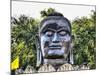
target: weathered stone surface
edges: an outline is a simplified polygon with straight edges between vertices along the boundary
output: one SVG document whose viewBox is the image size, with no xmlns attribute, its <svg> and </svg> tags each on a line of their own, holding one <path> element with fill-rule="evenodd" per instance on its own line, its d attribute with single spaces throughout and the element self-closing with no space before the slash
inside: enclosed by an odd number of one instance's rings
<svg viewBox="0 0 100 75">
<path fill-rule="evenodd" d="M 74 70 L 73 66 L 70 64 L 63 64 L 63 65 L 59 67 L 57 71 L 69 71 Z"/>
<path fill-rule="evenodd" d="M 55 72 L 59 71 L 57 72 L 62 71 L 69 71 L 74 70 L 73 66 L 70 64 L 64 64 L 62 65 L 56 70 L 52 65 L 48 64 L 49 65 L 46 64 L 42 66 L 41 66 L 38 71 L 39 72 Z"/>
<path fill-rule="evenodd" d="M 72 46 L 73 48 L 72 43 L 72 39 L 71 35 L 72 37 L 71 30 L 72 32 L 71 28 L 71 24 L 69 20 L 63 16 L 64 15 L 58 12 L 53 12 L 51 13 L 45 18 L 40 22 L 39 33 L 38 37 L 37 41 L 38 39 L 37 50 L 37 67 L 38 67 L 43 64 L 50 64 L 54 66 L 55 65 L 59 65 L 68 63 L 72 64 L 74 63 L 73 60 L 73 53 Z"/>
<path fill-rule="evenodd" d="M 85 65 L 81 65 L 79 68 L 79 70 L 89 70 L 90 69 L 89 66 Z"/>
<path fill-rule="evenodd" d="M 76 66 L 72 66 L 74 67 L 74 71 L 78 71 L 79 70 L 79 66 L 78 65 L 74 65 Z"/>
<path fill-rule="evenodd" d="M 29 64 L 23 73 L 33 73 L 37 71 L 31 66 Z"/>
<path fill-rule="evenodd" d="M 18 75 L 23 73 L 24 71 L 22 69 L 18 69 L 15 71 L 15 75 Z"/>
<path fill-rule="evenodd" d="M 50 64 L 45 64 L 43 65 L 36 71 L 32 66 L 28 65 L 26 69 L 23 71 L 20 69 L 16 70 L 16 75 L 21 75 L 23 72 L 25 74 L 26 73 L 30 74 L 35 73 L 39 72 L 37 73 L 45 72 L 43 73 L 48 72 L 59 72 L 72 71 L 86 70 L 89 70 L 90 69 L 89 66 L 85 65 L 74 65 L 66 63 L 67 64 L 59 65 L 61 66 L 57 65 L 59 66 L 53 66 Z"/>
<path fill-rule="evenodd" d="M 38 72 L 55 72 L 56 71 L 54 67 L 52 65 L 48 64 L 45 64 L 39 68 Z"/>
</svg>

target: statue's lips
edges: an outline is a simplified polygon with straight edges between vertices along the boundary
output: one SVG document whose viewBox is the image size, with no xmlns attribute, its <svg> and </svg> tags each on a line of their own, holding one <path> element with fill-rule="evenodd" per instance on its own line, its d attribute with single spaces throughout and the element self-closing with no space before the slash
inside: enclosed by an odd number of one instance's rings
<svg viewBox="0 0 100 75">
<path fill-rule="evenodd" d="M 55 48 L 57 49 L 52 48 L 54 49 L 49 49 L 47 53 L 47 58 L 50 59 L 55 59 L 64 58 L 64 50 L 60 49 L 62 48 L 59 49 Z"/>
<path fill-rule="evenodd" d="M 48 55 L 63 55 L 64 54 L 64 50 L 61 50 L 58 49 L 54 50 L 50 50 L 48 51 Z"/>
<path fill-rule="evenodd" d="M 58 45 L 53 45 L 48 47 L 50 48 L 48 49 L 53 50 L 57 50 L 55 49 L 60 50 L 62 46 Z"/>
<path fill-rule="evenodd" d="M 49 50 L 48 52 L 47 59 L 57 59 L 64 58 L 64 51 L 62 50 Z"/>
<path fill-rule="evenodd" d="M 53 45 L 55 44 L 51 45 L 48 47 L 48 50 L 46 58 L 49 59 L 55 59 L 64 58 L 64 50 L 61 45 Z"/>
</svg>

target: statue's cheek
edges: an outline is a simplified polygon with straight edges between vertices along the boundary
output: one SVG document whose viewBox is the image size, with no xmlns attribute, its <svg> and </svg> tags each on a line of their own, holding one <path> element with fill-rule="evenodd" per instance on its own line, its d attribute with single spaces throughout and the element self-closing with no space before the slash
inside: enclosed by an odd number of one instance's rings
<svg viewBox="0 0 100 75">
<path fill-rule="evenodd" d="M 48 45 L 48 44 L 50 40 L 51 39 L 45 36 L 41 36 L 41 44 L 44 45 Z"/>
<path fill-rule="evenodd" d="M 62 46 L 66 54 L 67 53 L 68 53 L 69 48 L 71 40 L 69 39 L 71 38 L 66 38 L 68 37 L 64 38 L 63 38 L 61 42 L 62 42 Z"/>
<path fill-rule="evenodd" d="M 71 36 L 67 35 L 68 36 L 60 37 L 60 38 L 62 42 L 70 42 L 71 40 Z"/>
</svg>

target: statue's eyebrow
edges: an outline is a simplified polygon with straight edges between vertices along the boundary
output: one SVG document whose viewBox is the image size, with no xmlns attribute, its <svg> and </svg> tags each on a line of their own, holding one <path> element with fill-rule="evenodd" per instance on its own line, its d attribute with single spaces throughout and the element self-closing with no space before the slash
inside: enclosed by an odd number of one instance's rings
<svg viewBox="0 0 100 75">
<path fill-rule="evenodd" d="M 56 30 L 51 28 L 47 28 L 47 30 L 56 32 Z"/>
<path fill-rule="evenodd" d="M 71 32 L 68 30 L 65 29 L 67 28 L 61 28 L 57 30 L 57 32 L 64 31 Z"/>
</svg>

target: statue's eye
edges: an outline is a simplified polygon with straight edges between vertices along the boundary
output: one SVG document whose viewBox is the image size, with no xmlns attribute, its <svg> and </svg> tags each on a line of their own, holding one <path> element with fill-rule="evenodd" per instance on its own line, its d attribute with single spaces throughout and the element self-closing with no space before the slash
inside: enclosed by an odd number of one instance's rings
<svg viewBox="0 0 100 75">
<path fill-rule="evenodd" d="M 47 31 L 46 34 L 49 38 L 50 37 L 53 35 L 53 31 Z"/>
<path fill-rule="evenodd" d="M 67 32 L 65 31 L 61 31 L 58 33 L 62 36 L 68 35 L 67 34 Z"/>
</svg>

